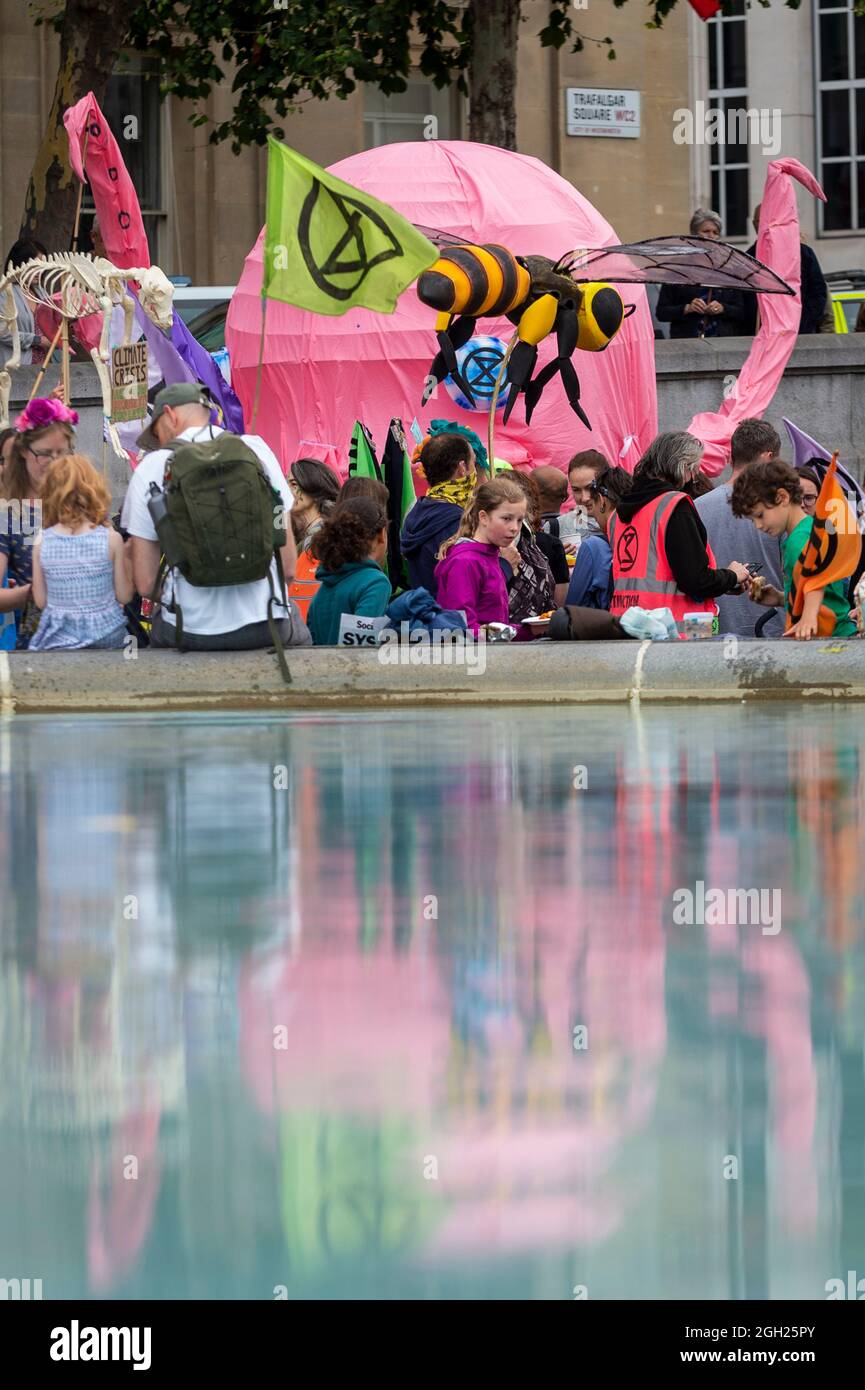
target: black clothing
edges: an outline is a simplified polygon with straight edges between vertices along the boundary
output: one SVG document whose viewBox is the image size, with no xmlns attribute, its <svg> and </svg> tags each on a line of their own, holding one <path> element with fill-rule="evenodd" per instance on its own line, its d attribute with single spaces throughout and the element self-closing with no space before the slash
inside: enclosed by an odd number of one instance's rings
<svg viewBox="0 0 865 1390">
<path fill-rule="evenodd" d="M 816 333 L 825 310 L 829 292 L 818 260 L 813 250 L 803 243 L 800 248 L 801 292 L 801 309 L 799 335 Z M 742 331 L 750 335 L 756 333 L 757 304 L 758 295 L 746 292 L 743 296 L 745 315 L 745 325 Z M 756 253 L 756 242 L 747 251 L 753 257 Z"/>
<path fill-rule="evenodd" d="M 424 587 L 435 599 L 437 592 L 437 582 L 435 578 L 435 569 L 438 562 L 437 555 L 439 547 L 457 531 L 463 514 L 463 509 L 457 504 L 424 496 L 417 501 L 405 517 L 401 535 L 401 549 L 407 565 L 410 587 Z"/>
<path fill-rule="evenodd" d="M 674 285 L 664 284 L 661 288 L 655 312 L 656 318 L 662 322 L 670 322 L 670 339 L 696 338 L 700 336 L 713 337 L 742 335 L 746 330 L 744 326 L 745 316 L 744 297 L 743 292 L 729 288 L 713 289 L 690 285 Z M 708 303 L 710 297 L 724 305 L 724 313 L 720 315 L 685 314 L 684 309 L 694 298 L 702 298 Z"/>
<path fill-rule="evenodd" d="M 675 506 L 668 519 L 666 531 L 666 555 L 678 588 L 690 598 L 701 601 L 736 591 L 740 584 L 730 569 L 712 569 L 708 563 L 706 530 L 692 502 L 684 496 Z M 673 490 L 666 481 L 638 475 L 630 492 L 617 507 L 619 533 L 641 508 L 660 495 Z"/>
<path fill-rule="evenodd" d="M 569 583 L 570 572 L 563 544 L 556 538 L 545 532 L 532 533 L 534 540 L 546 559 L 552 573 L 555 584 Z M 510 592 L 516 577 L 515 573 L 509 563 L 500 555 L 499 560 L 508 591 Z"/>
<path fill-rule="evenodd" d="M 534 538 L 539 548 L 545 556 L 552 572 L 555 584 L 569 583 L 570 577 L 570 572 L 563 544 L 556 536 L 544 531 L 535 532 Z"/>
</svg>

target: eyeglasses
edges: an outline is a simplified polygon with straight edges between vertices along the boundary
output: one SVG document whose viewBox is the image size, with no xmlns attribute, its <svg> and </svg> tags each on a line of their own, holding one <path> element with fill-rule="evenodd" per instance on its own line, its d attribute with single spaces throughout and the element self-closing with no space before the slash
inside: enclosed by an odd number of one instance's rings
<svg viewBox="0 0 865 1390">
<path fill-rule="evenodd" d="M 48 462 L 66 456 L 69 452 L 69 447 L 61 448 L 48 451 L 39 451 L 28 446 L 30 452 L 34 458 L 41 462 Z"/>
</svg>

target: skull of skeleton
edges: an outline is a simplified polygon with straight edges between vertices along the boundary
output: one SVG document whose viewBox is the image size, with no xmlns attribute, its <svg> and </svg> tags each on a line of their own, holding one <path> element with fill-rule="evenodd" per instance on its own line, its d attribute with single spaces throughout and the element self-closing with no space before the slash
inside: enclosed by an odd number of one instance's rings
<svg viewBox="0 0 865 1390">
<path fill-rule="evenodd" d="M 159 267 L 152 266 L 143 272 L 140 282 L 139 300 L 145 312 L 158 327 L 168 330 L 171 326 L 173 319 L 172 303 L 174 287 Z"/>
</svg>

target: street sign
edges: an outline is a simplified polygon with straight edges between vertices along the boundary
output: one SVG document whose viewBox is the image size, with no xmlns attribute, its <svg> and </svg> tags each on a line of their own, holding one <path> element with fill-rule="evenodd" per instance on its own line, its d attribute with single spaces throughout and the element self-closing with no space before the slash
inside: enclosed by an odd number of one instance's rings
<svg viewBox="0 0 865 1390">
<path fill-rule="evenodd" d="M 569 136 L 597 136 L 627 138 L 638 138 L 640 134 L 640 91 L 626 89 L 605 89 L 567 88 L 566 93 L 566 129 Z"/>
</svg>

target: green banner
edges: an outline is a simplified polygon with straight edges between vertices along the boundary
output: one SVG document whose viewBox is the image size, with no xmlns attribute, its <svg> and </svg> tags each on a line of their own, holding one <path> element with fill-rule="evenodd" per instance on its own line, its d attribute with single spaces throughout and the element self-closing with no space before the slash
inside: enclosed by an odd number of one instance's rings
<svg viewBox="0 0 865 1390">
<path fill-rule="evenodd" d="M 376 457 L 371 437 L 360 421 L 356 421 L 353 431 L 349 449 L 349 475 L 353 477 L 357 476 L 366 477 L 382 481 L 382 472 Z"/>
<path fill-rule="evenodd" d="M 399 296 L 439 255 L 432 243 L 393 209 L 348 184 L 270 136 L 268 143 L 267 213 L 264 248 L 263 295 L 320 314 L 339 315 L 358 305 L 378 312 L 393 313 Z"/>
</svg>

